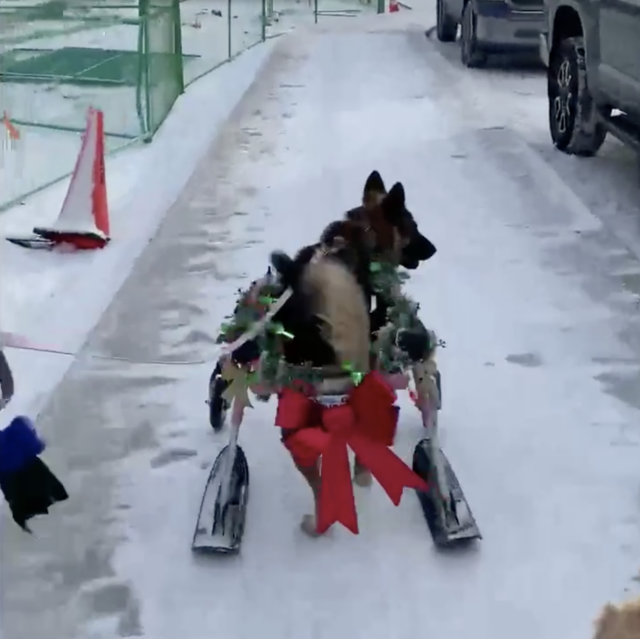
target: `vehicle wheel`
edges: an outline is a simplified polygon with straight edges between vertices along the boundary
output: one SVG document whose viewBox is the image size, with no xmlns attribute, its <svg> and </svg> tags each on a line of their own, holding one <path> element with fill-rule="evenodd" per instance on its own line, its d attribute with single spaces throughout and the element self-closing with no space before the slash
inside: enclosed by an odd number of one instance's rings
<svg viewBox="0 0 640 639">
<path fill-rule="evenodd" d="M 461 62 L 468 68 L 475 68 L 483 66 L 486 62 L 487 56 L 478 46 L 476 35 L 476 17 L 471 0 L 465 4 L 462 17 L 461 32 Z"/>
<path fill-rule="evenodd" d="M 603 143 L 607 133 L 588 87 L 588 83 L 584 42 L 582 37 L 572 37 L 563 40 L 553 48 L 547 73 L 549 116 L 550 133 L 555 146 L 564 153 L 586 156 L 595 155 Z"/>
<path fill-rule="evenodd" d="M 450 17 L 446 12 L 445 0 L 437 0 L 437 23 L 436 32 L 438 40 L 442 42 L 454 42 L 457 35 L 457 21 Z"/>
</svg>

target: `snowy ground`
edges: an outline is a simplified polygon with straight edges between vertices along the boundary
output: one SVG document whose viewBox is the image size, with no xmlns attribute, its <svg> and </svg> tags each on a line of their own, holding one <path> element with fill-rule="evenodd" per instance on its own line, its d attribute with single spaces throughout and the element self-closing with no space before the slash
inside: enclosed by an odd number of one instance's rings
<svg viewBox="0 0 640 639">
<path fill-rule="evenodd" d="M 112 234 L 120 239 L 107 251 L 95 254 L 69 256 L 68 260 L 44 253 L 27 252 L 5 242 L 0 245 L 0 326 L 4 331 L 20 332 L 36 343 L 52 340 L 64 350 L 74 351 L 80 346 L 88 331 L 96 322 L 130 269 L 131 265 L 150 240 L 167 208 L 176 198 L 217 133 L 217 127 L 225 120 L 261 68 L 275 42 L 271 41 L 249 52 L 192 87 L 189 92 L 180 97 L 171 116 L 152 144 L 133 149 L 108 161 L 106 181 L 108 188 Z M 67 180 L 0 216 L 0 231 L 2 235 L 28 235 L 33 225 L 51 224 L 59 213 L 68 185 Z M 75 309 L 80 298 L 88 302 L 80 314 Z M 48 335 L 55 325 L 59 333 Z"/>
<path fill-rule="evenodd" d="M 640 211 L 635 167 L 628 152 L 612 141 L 595 160 L 568 158 L 551 151 L 546 128 L 543 74 L 537 69 L 466 71 L 459 66 L 457 47 L 439 45 L 423 35 L 434 14 L 414 12 L 393 17 L 335 21 L 280 39 L 257 80 L 214 139 L 214 124 L 183 138 L 184 119 L 205 118 L 219 94 L 254 76 L 265 47 L 240 58 L 218 85 L 194 85 L 196 113 L 187 93 L 157 147 L 148 151 L 146 174 L 133 173 L 139 158 L 124 155 L 109 174 L 114 195 L 114 245 L 97 256 L 42 256 L 3 246 L 0 318 L 5 329 L 24 333 L 32 341 L 71 353 L 67 356 L 8 350 L 20 390 L 9 412 L 39 413 L 38 425 L 50 442 L 47 459 L 65 482 L 73 499 L 36 525 L 36 537 L 22 536 L 3 513 L 0 546 L 2 639 L 66 639 L 246 637 L 412 639 L 418 634 L 441 639 L 589 639 L 592 620 L 604 603 L 638 592 L 640 538 L 639 377 Z M 440 358 L 444 379 L 444 446 L 464 486 L 486 539 L 474 551 L 455 555 L 436 554 L 413 494 L 395 510 L 377 488 L 357 491 L 361 536 L 337 530 L 321 541 L 301 538 L 296 523 L 309 506 L 307 492 L 278 441 L 271 405 L 254 410 L 243 425 L 242 442 L 251 466 L 253 488 L 242 556 L 226 562 L 193 558 L 188 548 L 207 468 L 224 442 L 209 431 L 204 402 L 207 379 L 216 351 L 212 340 L 222 317 L 231 310 L 234 291 L 263 270 L 271 249 L 294 250 L 357 200 L 365 177 L 374 168 L 405 183 L 411 209 L 440 252 L 409 283 L 425 319 L 448 343 Z M 52 217 L 61 192 L 0 218 L 1 230 L 32 226 L 31 216 Z M 404 402 L 397 452 L 407 459 L 421 432 L 416 413 Z M 142 251 L 168 206 L 169 211 L 152 242 Z"/>
</svg>

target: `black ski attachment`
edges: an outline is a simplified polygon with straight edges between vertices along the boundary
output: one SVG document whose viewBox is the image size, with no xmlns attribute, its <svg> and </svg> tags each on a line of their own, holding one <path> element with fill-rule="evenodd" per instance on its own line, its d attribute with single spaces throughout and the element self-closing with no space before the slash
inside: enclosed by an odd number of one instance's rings
<svg viewBox="0 0 640 639">
<path fill-rule="evenodd" d="M 441 449 L 428 439 L 422 439 L 415 447 L 413 458 L 413 471 L 426 481 L 429 487 L 427 491 L 415 490 L 418 497 L 433 539 L 436 546 L 442 548 L 471 542 L 482 538 L 481 534 L 452 466 Z M 439 464 L 442 475 L 436 470 Z"/>
<path fill-rule="evenodd" d="M 249 469 L 245 453 L 237 443 L 238 428 L 232 426 L 230 430 L 230 442 L 217 456 L 209 475 L 201 503 L 191 548 L 195 552 L 217 554 L 235 553 L 240 550 L 245 527 L 245 522 L 249 491 Z"/>
</svg>

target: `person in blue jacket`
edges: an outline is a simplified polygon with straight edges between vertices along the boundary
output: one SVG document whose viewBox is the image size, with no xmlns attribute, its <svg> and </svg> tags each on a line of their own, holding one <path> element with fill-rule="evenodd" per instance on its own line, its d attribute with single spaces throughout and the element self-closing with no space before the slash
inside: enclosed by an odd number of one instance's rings
<svg viewBox="0 0 640 639">
<path fill-rule="evenodd" d="M 16 522 L 24 531 L 30 532 L 26 522 L 34 516 L 47 514 L 53 504 L 68 499 L 68 495 L 63 485 L 38 456 L 45 450 L 45 445 L 39 437 L 30 419 L 23 416 L 16 416 L 8 426 L 0 431 L 0 488 Z M 14 394 L 14 381 L 11 369 L 4 353 L 0 349 L 0 387 L 1 393 L 0 410 L 6 406 Z"/>
</svg>

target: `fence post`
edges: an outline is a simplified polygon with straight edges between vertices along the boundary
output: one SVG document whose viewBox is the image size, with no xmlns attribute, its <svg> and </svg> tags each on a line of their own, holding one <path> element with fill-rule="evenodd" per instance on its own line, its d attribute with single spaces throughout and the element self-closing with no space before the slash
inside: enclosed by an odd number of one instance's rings
<svg viewBox="0 0 640 639">
<path fill-rule="evenodd" d="M 151 93 L 150 86 L 150 77 L 151 69 L 149 51 L 149 18 L 151 13 L 149 0 L 139 0 L 138 9 L 139 9 L 140 31 L 139 45 L 142 89 L 144 93 L 145 101 L 145 112 L 146 120 L 145 133 L 153 135 L 154 130 L 152 119 Z"/>
<path fill-rule="evenodd" d="M 262 34 L 261 34 L 263 43 L 266 39 L 267 13 L 267 6 L 266 1 L 268 0 L 262 0 Z"/>
<path fill-rule="evenodd" d="M 136 107 L 141 133 L 144 137 L 144 141 L 149 141 L 149 132 L 148 125 L 145 121 L 146 110 L 146 106 L 143 106 L 143 96 L 145 89 L 145 78 L 146 72 L 144 56 L 144 49 L 145 27 L 144 13 L 145 9 L 143 5 L 144 0 L 140 0 L 138 4 L 138 26 L 137 49 L 137 66 L 138 64 L 136 83 Z"/>
<path fill-rule="evenodd" d="M 182 46 L 181 21 L 180 0 L 173 0 L 172 5 L 172 14 L 174 26 L 174 55 L 176 70 L 176 77 L 180 90 L 180 94 L 184 93 L 185 88 L 184 77 L 184 71 L 183 64 L 184 62 Z"/>
<path fill-rule="evenodd" d="M 145 8 L 145 13 L 143 27 L 144 31 L 143 46 L 144 51 L 143 55 L 145 72 L 145 89 L 146 101 L 147 123 L 148 130 L 153 134 L 155 131 L 155 124 L 153 120 L 152 94 L 151 83 L 151 75 L 153 71 L 152 52 L 150 52 L 149 22 L 152 14 L 150 7 L 150 2 L 144 2 Z"/>
<path fill-rule="evenodd" d="M 232 10 L 232 0 L 227 0 L 227 8 L 228 16 L 227 20 L 228 24 L 228 59 L 231 59 L 232 55 L 232 14 L 231 16 Z"/>
<path fill-rule="evenodd" d="M 385 9 L 385 0 L 377 0 L 377 13 L 380 14 L 384 13 Z"/>
</svg>

